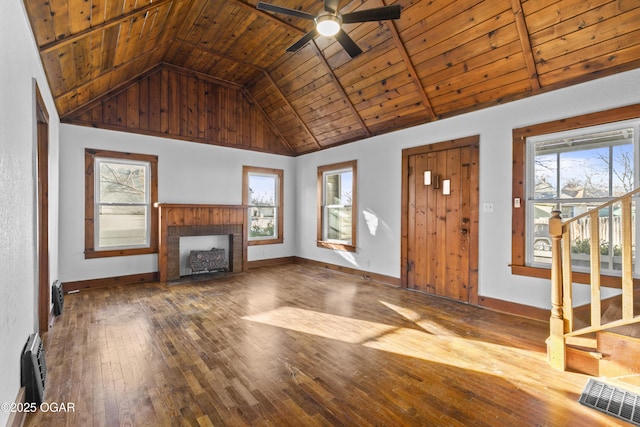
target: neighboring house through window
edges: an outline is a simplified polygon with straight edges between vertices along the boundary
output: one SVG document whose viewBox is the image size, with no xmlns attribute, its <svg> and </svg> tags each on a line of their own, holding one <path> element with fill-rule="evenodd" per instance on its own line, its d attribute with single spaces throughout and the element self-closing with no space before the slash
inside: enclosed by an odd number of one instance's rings
<svg viewBox="0 0 640 427">
<path fill-rule="evenodd" d="M 85 257 L 89 258 L 140 254 L 157 252 L 157 210 L 153 205 L 157 200 L 157 156 L 87 149 L 85 155 L 86 176 L 85 181 L 86 202 L 85 211 Z"/>
<path fill-rule="evenodd" d="M 514 214 L 513 267 L 516 273 L 536 276 L 534 269 L 549 269 L 551 264 L 551 239 L 547 224 L 553 210 L 559 210 L 564 221 L 578 216 L 602 204 L 627 193 L 638 187 L 638 159 L 640 119 L 611 121 L 610 115 L 605 123 L 598 123 L 597 118 L 591 115 L 593 126 L 581 126 L 573 128 L 570 123 L 557 122 L 541 125 L 537 133 L 535 127 L 514 130 Z M 621 206 L 617 203 L 598 212 L 600 234 L 599 239 L 601 269 L 604 274 L 619 277 L 621 270 Z M 570 244 L 574 271 L 586 273 L 590 272 L 590 217 L 587 215 L 572 223 Z M 633 243 L 637 241 L 638 219 L 632 203 Z M 578 118 L 577 123 L 590 124 L 588 120 Z M 521 197 L 521 208 L 515 201 Z M 639 266 L 634 261 L 636 273 Z"/>
<path fill-rule="evenodd" d="M 283 170 L 243 166 L 243 204 L 248 206 L 248 245 L 283 243 Z"/>
<path fill-rule="evenodd" d="M 356 248 L 357 210 L 356 206 L 357 172 L 357 161 L 352 161 L 318 167 L 317 183 L 318 193 L 318 215 L 317 238 L 318 246 L 354 252 Z"/>
</svg>

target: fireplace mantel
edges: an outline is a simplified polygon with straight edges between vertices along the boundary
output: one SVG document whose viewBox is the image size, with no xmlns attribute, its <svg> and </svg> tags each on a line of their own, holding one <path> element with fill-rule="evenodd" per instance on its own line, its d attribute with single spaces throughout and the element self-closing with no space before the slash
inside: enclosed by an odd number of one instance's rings
<svg viewBox="0 0 640 427">
<path fill-rule="evenodd" d="M 159 277 L 160 281 L 179 280 L 179 237 L 184 236 L 229 235 L 229 267 L 231 271 L 236 272 L 245 271 L 247 263 L 247 240 L 245 227 L 247 208 L 242 205 L 173 204 L 163 203 L 157 203 L 153 205 L 158 209 L 159 227 L 159 242 L 158 263 Z"/>
</svg>

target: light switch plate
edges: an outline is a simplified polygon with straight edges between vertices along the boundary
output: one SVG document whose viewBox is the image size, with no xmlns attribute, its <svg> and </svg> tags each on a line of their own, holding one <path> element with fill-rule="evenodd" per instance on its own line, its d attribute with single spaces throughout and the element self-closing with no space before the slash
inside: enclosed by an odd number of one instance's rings
<svg viewBox="0 0 640 427">
<path fill-rule="evenodd" d="M 493 213 L 494 211 L 494 204 L 492 203 L 484 203 L 483 206 L 483 211 L 486 213 Z"/>
</svg>

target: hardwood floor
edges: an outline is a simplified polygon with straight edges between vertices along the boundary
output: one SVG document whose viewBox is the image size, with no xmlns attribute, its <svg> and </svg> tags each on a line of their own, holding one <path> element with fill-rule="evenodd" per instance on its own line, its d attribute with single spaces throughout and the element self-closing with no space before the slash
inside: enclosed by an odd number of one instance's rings
<svg viewBox="0 0 640 427">
<path fill-rule="evenodd" d="M 548 334 L 546 323 L 502 314 L 415 292 L 394 288 L 328 270 L 300 265 L 281 265 L 210 280 L 185 281 L 179 284 L 152 283 L 89 291 L 66 295 L 64 312 L 44 338 L 48 373 L 46 402 L 74 404 L 74 412 L 40 412 L 27 416 L 27 426 L 297 426 L 306 425 L 383 426 L 559 426 L 626 425 L 620 421 L 578 404 L 577 400 L 588 379 L 584 375 L 554 371 L 547 365 L 544 342 Z"/>
</svg>

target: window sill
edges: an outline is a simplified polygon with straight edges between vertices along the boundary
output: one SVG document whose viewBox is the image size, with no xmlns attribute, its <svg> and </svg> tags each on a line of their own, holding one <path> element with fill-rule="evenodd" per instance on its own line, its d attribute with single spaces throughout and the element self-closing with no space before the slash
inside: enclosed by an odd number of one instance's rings
<svg viewBox="0 0 640 427">
<path fill-rule="evenodd" d="M 84 253 L 85 259 L 89 259 L 109 257 L 126 256 L 150 254 L 158 253 L 158 248 L 139 248 L 135 249 L 122 249 L 106 250 L 96 251 L 92 249 L 86 249 Z"/>
<path fill-rule="evenodd" d="M 551 269 L 518 265 L 510 265 L 512 273 L 511 274 L 545 279 L 551 279 Z M 617 288 L 621 288 L 621 277 L 602 275 L 601 278 L 601 287 Z M 590 273 L 574 272 L 572 274 L 573 282 L 581 284 L 590 284 Z M 640 279 L 633 279 L 634 286 L 640 285 Z"/>
<path fill-rule="evenodd" d="M 283 238 L 281 237 L 279 238 L 272 239 L 254 240 L 248 240 L 248 246 L 259 245 L 278 244 L 282 244 L 283 242 Z"/>
<path fill-rule="evenodd" d="M 317 246 L 329 249 L 344 251 L 349 252 L 356 252 L 356 246 L 353 245 L 334 242 L 321 241 L 317 241 Z"/>
</svg>

